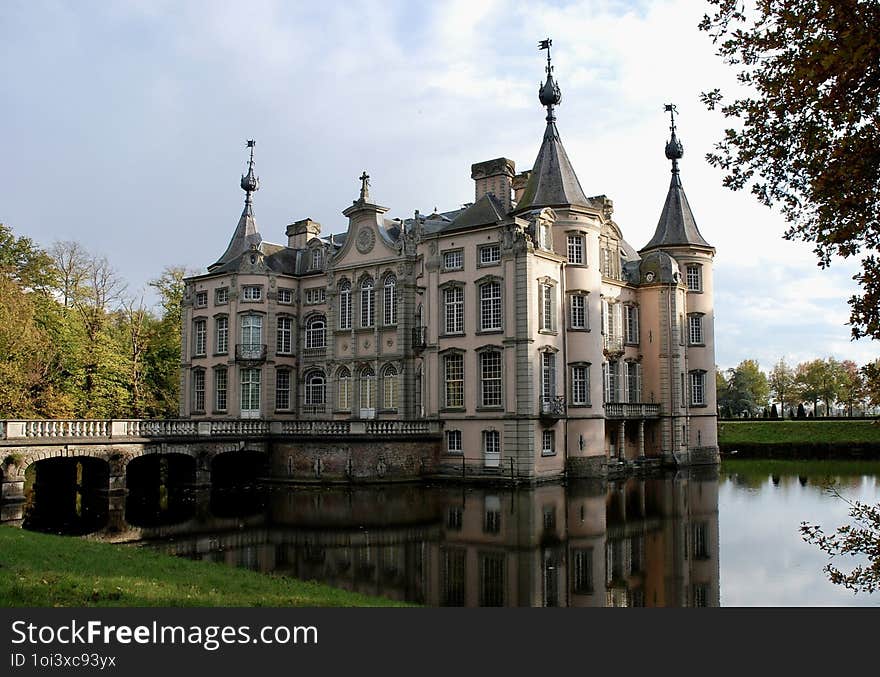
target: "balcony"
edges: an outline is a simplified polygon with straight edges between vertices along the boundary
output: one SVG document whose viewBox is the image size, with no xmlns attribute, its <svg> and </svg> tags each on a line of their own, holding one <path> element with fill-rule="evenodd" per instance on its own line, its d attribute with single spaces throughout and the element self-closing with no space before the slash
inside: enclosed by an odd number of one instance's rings
<svg viewBox="0 0 880 677">
<path fill-rule="evenodd" d="M 235 357 L 237 362 L 249 364 L 253 364 L 262 362 L 266 360 L 267 352 L 267 344 L 236 344 Z"/>
<path fill-rule="evenodd" d="M 542 398 L 540 405 L 540 416 L 545 419 L 557 420 L 566 416 L 566 401 L 564 397 L 553 397 L 551 398 Z"/>
<path fill-rule="evenodd" d="M 327 350 L 326 346 L 319 346 L 317 347 L 310 347 L 302 349 L 302 358 L 321 359 L 326 357 Z"/>
<path fill-rule="evenodd" d="M 610 335 L 605 334 L 603 338 L 603 347 L 605 355 L 621 355 L 624 351 L 624 342 L 622 336 Z"/>
<path fill-rule="evenodd" d="M 427 327 L 414 327 L 412 330 L 412 346 L 414 351 L 421 352 L 426 348 L 427 342 Z"/>
<path fill-rule="evenodd" d="M 635 419 L 658 418 L 660 414 L 660 403 L 634 403 L 610 402 L 604 404 L 606 419 Z"/>
</svg>

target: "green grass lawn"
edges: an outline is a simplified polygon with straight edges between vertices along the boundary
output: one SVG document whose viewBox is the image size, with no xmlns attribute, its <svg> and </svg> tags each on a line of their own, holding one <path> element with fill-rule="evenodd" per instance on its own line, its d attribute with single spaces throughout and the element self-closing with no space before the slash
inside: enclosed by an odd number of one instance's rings
<svg viewBox="0 0 880 677">
<path fill-rule="evenodd" d="M 115 606 L 274 606 L 403 606 L 396 602 L 349 592 L 316 583 L 259 573 L 215 563 L 191 561 L 138 548 L 85 541 L 76 538 L 41 534 L 10 527 L 0 527 L 0 606 L 66 606 L 70 607 Z"/>
<path fill-rule="evenodd" d="M 765 478 L 772 475 L 785 476 L 797 475 L 814 478 L 833 477 L 859 477 L 865 475 L 880 475 L 880 461 L 822 460 L 748 459 L 723 459 L 720 469 L 722 474 L 737 474 Z"/>
<path fill-rule="evenodd" d="M 772 444 L 787 443 L 800 444 L 833 443 L 849 444 L 870 443 L 880 444 L 880 424 L 869 420 L 844 421 L 840 420 L 825 421 L 817 420 L 782 421 L 718 421 L 719 443 L 725 446 L 740 444 Z"/>
</svg>

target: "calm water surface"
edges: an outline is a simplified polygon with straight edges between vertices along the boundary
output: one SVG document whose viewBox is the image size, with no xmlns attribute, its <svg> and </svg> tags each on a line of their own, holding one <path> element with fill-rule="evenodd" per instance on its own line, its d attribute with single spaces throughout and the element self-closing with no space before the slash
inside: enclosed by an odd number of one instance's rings
<svg viewBox="0 0 880 677">
<path fill-rule="evenodd" d="M 33 486 L 28 504 L 18 511 L 4 505 L 4 517 L 31 529 L 160 550 L 175 555 L 319 581 L 347 589 L 435 606 L 740 606 L 860 605 L 880 606 L 880 594 L 857 596 L 827 581 L 822 571 L 826 556 L 801 540 L 798 528 L 803 520 L 833 527 L 847 521 L 848 505 L 826 491 L 830 481 L 849 499 L 880 503 L 880 464 L 852 472 L 844 466 L 814 465 L 793 475 L 781 466 L 759 466 L 739 463 L 714 472 L 685 472 L 654 478 L 602 483 L 581 482 L 514 490 L 445 485 L 430 487 L 411 485 L 358 488 L 311 488 L 255 485 L 245 490 L 194 491 L 171 485 L 109 499 L 82 489 L 53 486 L 50 478 Z"/>
</svg>

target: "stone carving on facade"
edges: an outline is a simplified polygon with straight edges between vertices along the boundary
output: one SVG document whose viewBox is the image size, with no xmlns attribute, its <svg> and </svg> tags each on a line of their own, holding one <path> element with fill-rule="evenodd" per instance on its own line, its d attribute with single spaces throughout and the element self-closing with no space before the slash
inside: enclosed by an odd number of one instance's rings
<svg viewBox="0 0 880 677">
<path fill-rule="evenodd" d="M 356 249 L 362 254 L 367 254 L 373 249 L 375 242 L 375 234 L 370 226 L 363 226 L 358 232 L 356 239 Z"/>
</svg>

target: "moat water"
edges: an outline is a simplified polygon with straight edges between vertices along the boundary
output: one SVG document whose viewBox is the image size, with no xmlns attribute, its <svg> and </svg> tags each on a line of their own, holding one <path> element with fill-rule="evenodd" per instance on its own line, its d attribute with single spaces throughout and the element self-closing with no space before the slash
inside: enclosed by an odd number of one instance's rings
<svg viewBox="0 0 880 677">
<path fill-rule="evenodd" d="M 349 488 L 319 488 L 256 484 L 234 489 L 193 490 L 171 484 L 114 498 L 74 486 L 67 489 L 39 481 L 29 488 L 29 501 L 18 510 L 4 505 L 4 516 L 30 529 L 116 543 L 121 547 L 145 547 L 188 558 L 225 563 L 265 573 L 321 581 L 341 588 L 434 606 L 880 606 L 880 593 L 856 595 L 829 582 L 823 569 L 828 557 L 801 539 L 799 528 L 804 520 L 831 529 L 847 522 L 849 505 L 827 490 L 832 484 L 845 499 L 880 503 L 880 465 L 813 464 L 795 475 L 778 466 L 741 463 L 723 465 L 720 471 L 683 472 L 660 477 L 600 483 L 578 482 L 514 489 L 451 485 L 404 485 Z"/>
</svg>

